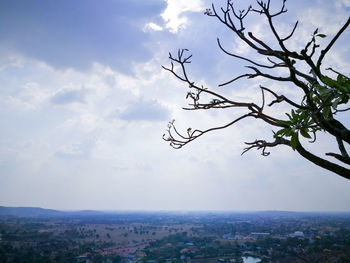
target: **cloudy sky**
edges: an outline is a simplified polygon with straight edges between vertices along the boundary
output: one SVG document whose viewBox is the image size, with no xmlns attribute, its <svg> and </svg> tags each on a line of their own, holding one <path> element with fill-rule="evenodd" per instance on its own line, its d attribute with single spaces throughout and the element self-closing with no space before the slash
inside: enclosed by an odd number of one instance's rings
<svg viewBox="0 0 350 263">
<path fill-rule="evenodd" d="M 264 157 L 256 150 L 241 156 L 245 141 L 272 137 L 272 128 L 260 122 L 245 121 L 229 129 L 209 134 L 176 151 L 161 139 L 169 121 L 175 119 L 180 130 L 191 128 L 206 128 L 227 123 L 239 113 L 232 111 L 190 112 L 181 110 L 189 102 L 185 99 L 187 87 L 160 67 L 169 64 L 168 51 L 176 52 L 178 48 L 189 48 L 194 57 L 188 71 L 192 79 L 218 91 L 218 84 L 244 72 L 245 63 L 226 56 L 217 48 L 216 37 L 222 39 L 224 46 L 238 54 L 249 56 L 254 55 L 215 19 L 204 15 L 204 11 L 212 2 L 204 0 L 102 0 L 61 0 L 57 1 L 37 0 L 1 0 L 0 6 L 0 206 L 36 206 L 58 209 L 143 210 L 275 210 L 350 211 L 350 181 L 314 166 L 286 147 L 272 148 L 270 157 Z M 277 20 L 279 31 L 289 30 L 298 18 L 299 24 L 295 39 L 287 43 L 298 52 L 316 28 L 328 37 L 320 42 L 325 45 L 345 22 L 350 12 L 350 0 L 295 0 L 287 2 L 289 12 Z M 334 47 L 326 61 L 328 65 L 350 75 L 350 34 L 348 30 Z M 246 100 L 259 99 L 258 86 L 263 80 L 247 80 L 219 89 L 232 97 Z M 265 21 L 258 15 L 252 15 L 247 22 L 250 30 L 269 42 Z M 318 145 L 312 146 L 315 153 L 322 154 L 327 150 L 335 148 L 334 140 L 321 134 Z M 224 5 L 225 1 L 213 0 L 216 6 Z M 286 93 L 294 97 L 297 93 L 290 88 Z M 278 83 L 262 82 L 278 89 Z M 237 1 L 238 6 L 248 5 L 247 1 Z M 278 9 L 281 1 L 273 1 Z"/>
</svg>

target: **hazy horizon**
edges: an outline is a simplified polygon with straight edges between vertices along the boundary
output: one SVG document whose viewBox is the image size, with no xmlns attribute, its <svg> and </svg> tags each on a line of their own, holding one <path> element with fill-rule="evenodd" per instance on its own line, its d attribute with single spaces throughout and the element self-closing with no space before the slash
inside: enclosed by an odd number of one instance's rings
<svg viewBox="0 0 350 263">
<path fill-rule="evenodd" d="M 204 210 L 206 209 L 200 210 L 151 210 L 143 209 L 145 210 L 139 209 L 123 209 L 125 210 L 117 209 L 107 209 L 103 210 L 97 209 L 57 209 L 48 207 L 28 206 L 5 206 L 0 204 L 0 208 L 31 208 L 36 209 L 53 210 L 63 212 L 89 212 L 114 213 L 181 213 L 185 214 L 198 213 L 208 213 L 219 214 L 224 213 L 222 214 L 231 213 L 259 213 L 263 212 L 270 213 L 325 213 L 350 213 L 350 210 L 347 211 L 327 210 L 320 211 L 316 210 L 298 210 L 300 211 L 294 210 Z"/>
</svg>

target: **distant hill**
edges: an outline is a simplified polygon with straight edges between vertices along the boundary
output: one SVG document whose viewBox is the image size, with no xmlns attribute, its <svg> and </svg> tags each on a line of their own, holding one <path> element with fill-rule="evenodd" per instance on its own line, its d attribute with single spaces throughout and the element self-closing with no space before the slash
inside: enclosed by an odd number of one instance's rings
<svg viewBox="0 0 350 263">
<path fill-rule="evenodd" d="M 142 216 L 144 218 L 154 218 L 155 215 L 164 219 L 175 217 L 197 216 L 205 218 L 208 220 L 217 220 L 218 216 L 221 218 L 232 217 L 244 217 L 275 218 L 289 218 L 331 216 L 329 215 L 344 216 L 350 216 L 350 212 L 304 212 L 282 211 L 257 211 L 233 212 L 235 211 L 227 212 L 218 211 L 192 212 L 180 213 L 175 211 L 171 212 L 137 211 L 109 211 L 87 210 L 64 211 L 34 207 L 12 207 L 0 206 L 0 218 L 3 217 L 42 218 L 51 218 L 56 217 L 67 218 L 94 219 L 105 220 L 109 219 L 114 220 L 117 218 L 122 220 L 131 216 Z"/>
<path fill-rule="evenodd" d="M 27 217 L 52 217 L 57 216 L 64 215 L 64 212 L 56 210 L 39 208 L 37 207 L 8 207 L 0 206 L 0 216 L 6 216 Z"/>
<path fill-rule="evenodd" d="M 57 217 L 67 217 L 71 218 L 72 217 L 77 218 L 84 217 L 103 216 L 103 215 L 112 214 L 110 213 L 101 211 L 91 210 L 66 211 L 55 210 L 51 209 L 46 209 L 38 207 L 10 207 L 0 206 L 0 217 L 31 217 L 29 218 L 37 217 L 50 217 L 48 218 Z"/>
</svg>

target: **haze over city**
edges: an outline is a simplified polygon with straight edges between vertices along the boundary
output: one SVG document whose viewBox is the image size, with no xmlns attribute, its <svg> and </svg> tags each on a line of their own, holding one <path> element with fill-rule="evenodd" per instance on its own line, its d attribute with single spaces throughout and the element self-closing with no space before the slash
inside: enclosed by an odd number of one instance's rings
<svg viewBox="0 0 350 263">
<path fill-rule="evenodd" d="M 350 211 L 350 181 L 307 162 L 288 147 L 282 146 L 270 149 L 271 155 L 264 158 L 259 151 L 251 151 L 241 156 L 245 142 L 274 136 L 271 129 L 259 121 L 246 120 L 230 128 L 205 135 L 179 150 L 172 149 L 162 138 L 169 121 L 175 119 L 179 129 L 204 128 L 224 124 L 236 116 L 232 111 L 185 111 L 187 87 L 162 68 L 169 65 L 168 52 L 176 53 L 179 48 L 187 48 L 193 56 L 189 69 L 192 78 L 212 88 L 244 72 L 246 63 L 229 57 L 219 50 L 216 39 L 220 38 L 224 46 L 248 57 L 255 55 L 215 19 L 204 15 L 205 10 L 211 6 L 211 2 L 220 7 L 227 1 L 187 0 L 108 0 L 104 1 L 82 0 L 69 1 L 23 0 L 1 0 L 0 8 L 0 206 L 30 206 L 66 210 L 90 209 L 101 210 L 244 210 L 335 211 Z M 295 39 L 288 44 L 297 49 L 307 42 L 316 28 L 327 37 L 319 41 L 325 45 L 349 17 L 350 5 L 349 0 L 327 0 L 295 1 L 287 0 L 288 13 L 279 19 L 279 29 L 289 31 L 299 19 Z M 324 62 L 350 76 L 350 31 L 346 30 Z M 270 85 L 265 79 L 240 80 L 231 86 L 222 87 L 222 92 L 238 99 L 257 98 L 261 95 L 257 91 L 259 84 Z M 325 135 L 320 133 L 317 145 L 306 145 L 316 152 L 337 148 L 335 142 Z M 257 14 L 247 23 L 251 31 L 264 39 L 265 25 Z M 349 119 L 343 122 L 349 127 Z"/>
</svg>

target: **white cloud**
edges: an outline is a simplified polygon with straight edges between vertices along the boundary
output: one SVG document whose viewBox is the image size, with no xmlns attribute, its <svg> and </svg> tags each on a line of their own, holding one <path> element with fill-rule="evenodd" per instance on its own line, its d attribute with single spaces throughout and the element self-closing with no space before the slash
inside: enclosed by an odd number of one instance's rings
<svg viewBox="0 0 350 263">
<path fill-rule="evenodd" d="M 350 0 L 336 0 L 335 3 L 335 4 L 337 8 L 350 7 Z"/>
<path fill-rule="evenodd" d="M 85 159 L 89 158 L 92 150 L 96 142 L 93 138 L 89 138 L 85 140 L 80 142 L 76 142 L 72 144 L 68 145 L 64 145 L 62 146 L 56 151 L 55 156 L 60 158 L 67 159 Z"/>
<path fill-rule="evenodd" d="M 173 33 L 177 33 L 179 29 L 185 28 L 188 22 L 188 17 L 184 15 L 184 13 L 189 12 L 199 12 L 203 10 L 204 9 L 203 2 L 200 0 L 194 0 L 190 1 L 186 0 L 166 0 L 167 4 L 167 7 L 161 15 L 164 20 L 166 23 L 166 28 L 170 30 L 169 31 Z"/>
<path fill-rule="evenodd" d="M 1 71 L 9 67 L 19 67 L 23 66 L 23 58 L 19 57 L 21 56 L 16 56 L 10 55 L 12 56 L 8 56 L 0 57 L 0 71 Z"/>
<path fill-rule="evenodd" d="M 180 108 L 187 105 L 185 98 L 188 87 L 169 73 L 161 69 L 161 65 L 167 64 L 167 55 L 164 51 L 173 50 L 181 41 L 196 42 L 196 48 L 202 48 L 204 57 L 215 51 L 209 49 L 206 41 L 196 41 L 203 30 L 194 31 L 199 28 L 208 28 L 214 42 L 217 28 L 211 20 L 204 26 L 200 22 L 190 29 L 179 39 L 178 35 L 169 36 L 165 30 L 151 35 L 150 47 L 154 50 L 154 57 L 146 62 L 133 64 L 130 74 L 119 72 L 107 65 L 97 63 L 85 71 L 70 70 L 58 70 L 40 62 L 25 59 L 21 68 L 0 71 L 0 109 L 2 130 L 0 140 L 0 198 L 5 205 L 42 205 L 52 208 L 77 209 L 239 209 L 329 209 L 348 210 L 350 197 L 344 180 L 308 163 L 287 147 L 278 147 L 271 149 L 271 157 L 263 158 L 257 150 L 240 156 L 245 141 L 252 141 L 256 139 L 272 139 L 271 127 L 252 120 L 243 121 L 231 128 L 207 134 L 178 151 L 174 151 L 161 138 L 166 128 L 167 115 L 152 119 L 147 113 L 168 110 L 169 119 L 175 118 L 180 132 L 185 132 L 188 127 L 203 129 L 227 123 L 241 113 L 236 111 L 185 111 Z M 168 30 L 176 33 L 191 20 L 186 12 L 200 11 L 201 1 L 169 1 L 167 10 L 162 13 Z M 256 79 L 226 88 L 216 88 L 221 92 L 226 92 L 232 99 L 262 101 L 258 85 L 265 82 Z M 198 83 L 205 83 L 211 77 L 202 72 L 208 67 L 208 63 L 196 63 L 198 55 L 189 66 L 189 74 L 195 71 L 208 79 L 197 78 Z M 210 62 L 216 65 L 223 75 L 239 70 L 235 62 L 229 67 L 222 63 L 222 57 L 217 57 Z M 266 38 L 264 26 L 254 22 L 250 28 L 255 34 Z M 285 95 L 294 96 L 293 90 L 277 85 L 268 86 Z M 317 149 L 328 149 L 332 141 L 320 139 L 322 145 Z M 233 36 L 225 33 L 225 47 L 229 47 Z M 62 104 L 49 103 L 54 96 Z M 23 112 L 23 106 L 36 110 Z M 123 119 L 122 113 L 134 113 Z M 333 59 L 338 62 L 341 57 L 337 55 Z M 327 196 L 325 189 L 332 187 Z M 316 180 L 318 185 L 309 187 Z M 18 64 L 9 59 L 11 65 Z M 12 104 L 9 110 L 9 97 Z"/>
<path fill-rule="evenodd" d="M 146 24 L 143 29 L 144 32 L 151 31 L 162 31 L 163 29 L 164 28 L 152 22 L 151 22 L 147 24 Z"/>
<path fill-rule="evenodd" d="M 39 83 L 33 82 L 28 82 L 23 85 L 20 90 L 16 95 L 13 95 L 7 96 L 4 102 L 11 105 L 11 107 L 14 107 L 21 110 L 34 110 L 40 108 L 50 95 L 47 89 L 42 88 Z"/>
<path fill-rule="evenodd" d="M 83 88 L 76 89 L 72 88 L 67 88 L 59 91 L 51 97 L 51 102 L 55 104 L 68 104 L 76 102 L 80 103 L 84 103 L 86 92 L 87 91 Z"/>
<path fill-rule="evenodd" d="M 145 101 L 141 99 L 131 104 L 120 114 L 120 118 L 124 120 L 133 121 L 166 121 L 170 119 L 169 112 L 169 110 L 156 100 Z"/>
<path fill-rule="evenodd" d="M 234 42 L 233 53 L 240 55 L 247 55 L 251 52 L 251 48 L 243 41 L 240 38 L 236 37 Z M 230 52 L 229 49 L 228 51 Z"/>
</svg>

